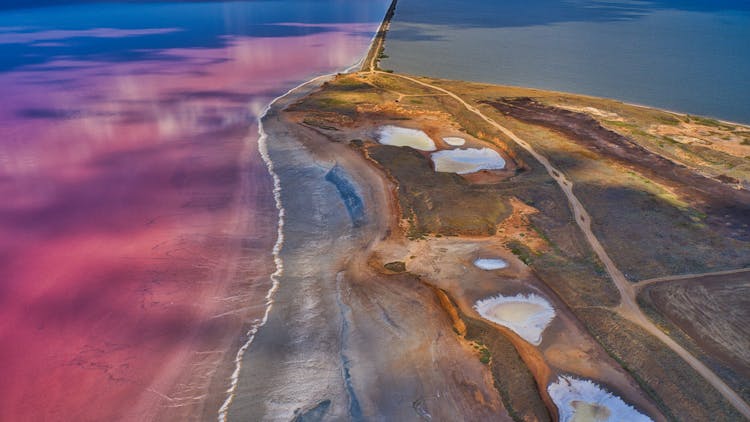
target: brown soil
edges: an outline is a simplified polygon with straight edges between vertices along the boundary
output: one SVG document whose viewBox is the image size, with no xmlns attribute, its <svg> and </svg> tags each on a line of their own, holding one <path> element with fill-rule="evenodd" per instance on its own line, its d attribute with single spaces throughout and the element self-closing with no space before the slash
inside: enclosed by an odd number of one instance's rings
<svg viewBox="0 0 750 422">
<path fill-rule="evenodd" d="M 498 226 L 497 233 L 497 237 L 506 242 L 516 241 L 521 242 L 535 254 L 541 254 L 550 250 L 550 245 L 548 241 L 542 237 L 540 233 L 535 230 L 533 225 L 530 223 L 529 216 L 539 213 L 539 210 L 522 202 L 517 198 L 511 197 L 509 201 L 513 210 L 510 216 L 501 222 Z"/>
<path fill-rule="evenodd" d="M 470 344 L 449 328 L 455 324 L 441 303 L 440 297 L 429 287 L 410 274 L 384 275 L 353 264 L 346 272 L 342 297 L 352 330 L 346 334 L 345 348 L 357 397 L 365 414 L 386 416 L 391 420 L 408 420 L 427 415 L 437 420 L 454 420 L 465 418 L 480 420 L 510 420 L 496 391 L 489 371 L 479 360 Z M 410 406 L 403 406 L 405 397 Z"/>
<path fill-rule="evenodd" d="M 477 117 L 471 107 L 387 77 L 360 74 L 341 76 L 320 91 L 295 104 L 286 115 L 289 126 L 321 163 L 343 153 L 351 174 L 369 174 L 368 178 L 354 177 L 363 189 L 382 183 L 390 197 L 367 207 L 385 225 L 356 235 L 371 236 L 371 243 L 351 245 L 348 256 L 333 254 L 350 263 L 334 277 L 326 273 L 321 279 L 336 279 L 342 317 L 346 322 L 342 350 L 351 366 L 352 384 L 367 415 L 455 417 L 467 412 L 479 418 L 496 414 L 522 420 L 545 420 L 557 414 L 545 388 L 558 374 L 571 374 L 592 379 L 655 419 L 674 417 L 727 418 L 737 414 L 701 376 L 693 385 L 683 385 L 697 374 L 668 347 L 643 329 L 603 307 L 617 305 L 620 296 L 606 276 L 614 263 L 598 261 L 589 245 L 590 229 L 584 238 L 576 224 L 578 214 L 573 214 L 567 200 L 573 180 L 562 174 L 548 175 L 533 151 L 525 152 Z M 690 171 L 656 155 L 578 112 L 509 99 L 499 107 L 509 107 L 517 121 L 528 121 L 550 134 L 551 129 L 618 164 L 618 171 L 631 166 L 701 206 L 720 204 L 714 185 L 744 199 L 743 193 L 701 175 L 683 174 Z M 383 146 L 374 141 L 373 130 L 386 123 L 425 130 L 442 149 L 441 136 L 462 136 L 472 145 L 492 145 L 517 166 L 494 180 L 486 175 L 468 177 L 435 173 L 425 153 L 406 148 Z M 483 320 L 472 307 L 475 301 L 493 294 L 539 293 L 553 303 L 557 315 L 545 331 L 540 346 L 531 345 L 506 328 Z M 483 272 L 471 264 L 477 257 L 499 257 L 510 263 L 507 269 Z M 448 392 L 453 406 L 426 393 L 435 389 Z M 405 397 L 412 402 L 412 410 L 400 407 Z M 718 217 L 731 220 L 739 217 L 731 212 Z M 620 273 L 617 284 L 621 289 L 626 280 Z M 551 120 L 533 120 L 542 114 Z M 341 235 L 342 246 L 350 235 Z M 494 382 L 496 391 L 486 388 Z"/>
<path fill-rule="evenodd" d="M 614 358 L 635 375 L 641 387 L 659 399 L 660 408 L 669 419 L 683 421 L 711 420 L 734 421 L 743 418 L 726 401 L 722 400 L 721 395 L 692 370 L 680 360 L 674 360 L 669 351 L 655 338 L 636 325 L 605 309 L 587 308 L 579 311 L 579 315 L 585 320 L 593 335 L 606 346 Z"/>
<path fill-rule="evenodd" d="M 677 190 L 697 203 L 710 215 L 708 221 L 717 230 L 722 231 L 737 239 L 750 240 L 750 229 L 747 225 L 747 217 L 750 213 L 750 192 L 737 189 L 730 185 L 719 180 L 708 178 L 684 166 L 653 153 L 634 141 L 602 126 L 597 120 L 586 114 L 542 104 L 530 98 L 505 98 L 498 100 L 485 102 L 504 114 L 528 123 L 545 127 L 559 132 L 590 149 L 637 171 L 651 179 L 658 180 Z"/>
<path fill-rule="evenodd" d="M 742 158 L 750 156 L 750 133 L 719 125 L 711 127 L 701 124 L 689 122 L 679 122 L 679 124 L 655 125 L 647 129 L 650 133 L 658 136 L 667 137 L 683 144 L 692 145 L 697 144 L 738 157 Z"/>
<path fill-rule="evenodd" d="M 403 260 L 394 259 L 375 263 L 370 257 L 372 248 L 390 236 L 401 239 L 398 208 L 393 197 L 391 181 L 358 149 L 350 147 L 296 119 L 295 113 L 272 112 L 264 121 L 264 126 L 273 141 L 269 148 L 282 184 L 282 197 L 287 211 L 285 223 L 284 270 L 268 322 L 258 335 L 243 362 L 243 371 L 237 396 L 230 411 L 230 417 L 245 420 L 289 420 L 307 415 L 323 415 L 333 420 L 368 419 L 403 420 L 455 420 L 462 419 L 511 421 L 494 387 L 491 373 L 468 342 L 455 334 L 453 320 L 432 290 L 413 275 L 399 272 L 403 265 L 395 264 L 386 269 L 383 265 Z M 365 205 L 365 222 L 355 227 L 346 211 L 345 203 L 324 175 L 334 163 L 342 169 Z"/>
<path fill-rule="evenodd" d="M 502 351 L 505 344 L 511 344 L 520 360 L 533 377 L 537 395 L 551 414 L 557 413 L 546 392 L 546 386 L 559 374 L 576 374 L 596 381 L 658 419 L 658 413 L 648 399 L 642 396 L 638 387 L 591 337 L 557 295 L 535 276 L 533 271 L 506 249 L 504 236 L 499 234 L 491 237 L 468 237 L 464 236 L 443 238 L 431 237 L 424 240 L 407 242 L 388 241 L 375 249 L 374 262 L 398 259 L 406 263 L 407 270 L 450 295 L 451 301 L 467 328 L 467 338 L 477 341 L 490 349 L 494 366 L 504 368 L 515 367 L 513 357 Z M 473 308 L 475 301 L 496 294 L 512 295 L 520 292 L 540 294 L 552 302 L 558 315 L 544 332 L 541 346 L 532 346 L 507 328 L 482 319 Z M 510 379 L 496 381 L 509 411 L 527 414 L 534 406 L 531 397 L 520 399 L 527 383 L 519 372 L 514 375 L 499 375 Z M 487 271 L 476 268 L 472 261 L 479 257 L 500 257 L 510 264 L 507 268 L 496 271 Z M 531 211 L 531 206 L 518 206 Z M 495 344 L 501 336 L 505 340 Z M 509 389 L 513 393 L 504 396 Z"/>
<path fill-rule="evenodd" d="M 734 372 L 741 384 L 750 385 L 750 329 L 746 323 L 750 318 L 750 276 L 745 273 L 711 276 L 704 276 L 676 281 L 669 281 L 651 284 L 640 293 L 666 319 L 688 335 L 702 350 L 720 361 Z M 746 393 L 750 393 L 750 387 L 746 387 Z"/>
</svg>

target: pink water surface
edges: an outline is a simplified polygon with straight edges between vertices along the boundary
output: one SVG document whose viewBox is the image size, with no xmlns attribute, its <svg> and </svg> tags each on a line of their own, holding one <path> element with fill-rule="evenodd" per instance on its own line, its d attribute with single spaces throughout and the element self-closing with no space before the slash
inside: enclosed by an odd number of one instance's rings
<svg viewBox="0 0 750 422">
<path fill-rule="evenodd" d="M 0 271 L 0 421 L 47 420 L 105 421 L 114 420 L 148 420 L 176 414 L 164 410 L 193 406 L 205 398 L 218 362 L 233 357 L 232 342 L 241 338 L 243 325 L 262 314 L 269 273 L 273 271 L 270 252 L 276 237 L 276 216 L 270 178 L 257 151 L 255 118 L 272 98 L 311 76 L 346 68 L 365 51 L 373 25 L 339 25 L 336 30 L 311 35 L 275 38 L 230 38 L 225 47 L 163 50 L 163 59 L 116 63 L 64 59 L 0 75 Z"/>
</svg>

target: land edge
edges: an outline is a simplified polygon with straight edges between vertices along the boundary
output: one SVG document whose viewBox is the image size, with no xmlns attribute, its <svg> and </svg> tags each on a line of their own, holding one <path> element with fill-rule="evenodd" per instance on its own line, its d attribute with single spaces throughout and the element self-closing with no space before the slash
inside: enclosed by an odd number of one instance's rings
<svg viewBox="0 0 750 422">
<path fill-rule="evenodd" d="M 385 18 L 372 43 L 369 51 L 363 62 L 362 70 L 365 71 L 374 72 L 378 71 L 377 66 L 378 56 L 381 52 L 382 47 L 383 47 L 389 24 L 394 12 L 397 0 L 394 0 L 389 8 Z M 657 110 L 674 114 L 682 114 L 680 113 L 638 104 L 628 104 L 630 105 L 651 110 Z M 745 125 L 721 120 L 719 121 L 731 124 L 744 126 Z M 308 81 L 300 86 L 305 86 L 311 83 L 313 81 Z M 315 88 L 311 88 L 309 92 L 313 92 Z M 317 80 L 322 77 L 318 77 L 313 80 Z M 435 287 L 430 285 L 431 288 L 438 289 Z M 450 313 L 446 307 L 446 312 Z M 333 75 L 324 75 L 329 77 Z M 397 77 L 402 75 L 393 75 Z M 451 301 L 449 297 L 447 301 Z M 384 72 L 388 73 L 392 72 Z"/>
<path fill-rule="evenodd" d="M 226 390 L 221 390 L 225 396 L 224 400 L 219 400 L 221 404 L 217 412 L 219 422 L 226 422 L 228 415 L 229 409 L 234 399 L 242 367 L 242 359 L 254 340 L 255 336 L 264 326 L 272 307 L 274 293 L 279 287 L 279 278 L 283 272 L 283 262 L 280 257 L 280 253 L 283 246 L 284 236 L 283 230 L 284 222 L 284 210 L 280 195 L 281 185 L 278 175 L 274 172 L 273 163 L 269 155 L 267 146 L 262 145 L 266 136 L 263 125 L 263 120 L 278 102 L 301 98 L 315 91 L 327 80 L 332 79 L 337 73 L 330 73 L 317 76 L 294 87 L 274 99 L 268 104 L 257 118 L 259 151 L 273 182 L 274 201 L 278 214 L 277 239 L 271 253 L 273 257 L 275 272 L 270 275 L 271 285 L 265 297 L 265 311 L 263 317 L 260 321 L 253 320 L 246 324 L 242 330 L 245 334 L 238 337 L 228 346 L 228 350 L 238 350 L 231 361 L 223 360 L 216 369 L 214 377 L 210 382 L 204 403 L 216 401 L 210 394 L 219 386 L 226 383 L 215 378 L 225 379 L 229 374 L 229 382 Z M 392 0 L 375 34 L 365 55 L 355 64 L 345 69 L 342 73 L 349 73 L 361 66 L 365 66 L 373 60 L 370 56 L 374 50 L 373 46 L 378 42 L 382 45 L 390 22 L 395 12 L 397 0 Z M 207 417 L 208 409 L 203 408 L 203 418 Z"/>
<path fill-rule="evenodd" d="M 478 108 L 471 106 L 456 94 L 450 91 L 410 77 L 389 71 L 385 72 L 379 69 L 379 56 L 384 51 L 387 34 L 394 15 L 398 0 L 393 0 L 379 31 L 374 40 L 368 53 L 369 61 L 365 63 L 361 71 L 369 73 L 387 73 L 450 95 L 467 109 L 498 129 L 527 151 L 546 168 L 548 172 L 563 190 L 574 213 L 576 222 L 599 258 L 604 262 L 607 271 L 620 293 L 620 304 L 616 309 L 617 313 L 645 329 L 676 353 L 705 379 L 739 412 L 750 421 L 750 405 L 743 399 L 704 363 L 656 326 L 654 322 L 641 310 L 637 302 L 637 294 L 640 289 L 628 282 L 601 245 L 591 229 L 591 218 L 572 192 L 572 183 L 567 181 L 563 175 L 550 164 L 547 159 L 536 152 L 530 145 L 519 138 L 512 132 L 481 113 Z M 674 115 L 685 114 L 669 110 L 660 109 L 639 104 L 628 104 L 634 107 L 665 112 Z M 750 128 L 748 125 L 719 120 L 726 123 Z M 741 272 L 748 269 L 736 269 L 731 271 Z M 583 97 L 596 98 L 592 96 L 582 95 Z M 568 185 L 569 192 L 565 189 Z"/>
<path fill-rule="evenodd" d="M 546 388 L 546 382 L 543 382 L 544 385 L 538 386 L 537 390 L 536 392 L 541 395 L 543 395 Z M 379 177 L 387 179 L 393 181 L 387 174 L 382 172 L 382 168 L 380 173 L 379 171 Z M 496 326 L 493 326 L 493 331 L 497 333 L 499 331 L 503 331 Z M 324 136 L 330 140 L 330 137 L 320 132 L 322 131 L 316 131 L 319 133 Z M 644 392 L 639 389 L 640 393 L 647 397 L 648 397 L 648 394 Z M 621 368 L 624 372 L 625 373 L 629 373 L 631 372 L 626 369 L 628 368 Z M 656 413 L 652 413 L 656 419 L 660 419 L 659 418 Z M 554 410 L 551 413 L 556 414 L 557 412 L 558 411 Z M 341 143 L 339 142 L 335 142 L 334 145 L 338 144 L 341 145 Z M 530 356 L 535 355 L 535 353 L 530 353 Z M 605 382 L 604 386 L 608 388 Z M 313 128 L 312 128 L 308 127 L 308 129 L 315 129 Z M 518 346 L 514 343 L 514 347 Z M 368 158 L 365 154 L 365 159 Z M 528 347 L 533 348 L 533 345 Z M 295 124 L 297 123 L 290 122 L 290 123 Z M 301 126 L 306 127 L 308 126 L 303 125 Z M 392 200 L 397 201 L 395 198 Z M 637 380 L 633 380 L 636 382 L 637 384 Z M 617 392 L 617 389 L 613 390 Z M 649 404 L 653 405 L 653 402 Z M 557 408 L 555 407 L 552 408 L 555 409 Z M 373 160 L 369 160 L 367 161 L 371 161 Z M 525 356 L 528 358 L 529 356 Z M 528 353 L 528 350 L 524 350 L 527 351 Z M 380 166 L 377 167 L 380 168 Z M 620 368 L 620 366 L 617 367 Z M 396 75 L 399 76 L 401 75 Z"/>
<path fill-rule="evenodd" d="M 573 183 L 565 177 L 564 173 L 553 167 L 549 160 L 536 151 L 531 145 L 520 138 L 511 131 L 485 115 L 476 107 L 472 105 L 450 90 L 431 84 L 409 76 L 372 69 L 368 73 L 380 73 L 404 79 L 425 87 L 439 91 L 449 95 L 469 111 L 496 128 L 528 152 L 541 164 L 562 189 L 575 216 L 575 221 L 583 232 L 588 242 L 598 257 L 604 264 L 608 274 L 615 284 L 620 294 L 621 302 L 615 309 L 616 313 L 644 329 L 659 340 L 679 356 L 718 391 L 732 406 L 746 418 L 750 419 L 750 406 L 742 398 L 705 364 L 655 325 L 640 308 L 636 299 L 636 290 L 633 284 L 628 281 L 617 267 L 591 229 L 591 218 L 573 192 Z"/>
</svg>

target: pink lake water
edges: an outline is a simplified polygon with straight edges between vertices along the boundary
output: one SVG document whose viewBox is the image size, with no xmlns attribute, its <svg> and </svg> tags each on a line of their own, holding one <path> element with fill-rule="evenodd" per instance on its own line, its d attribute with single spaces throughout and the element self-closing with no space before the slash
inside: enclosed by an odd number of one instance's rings
<svg viewBox="0 0 750 422">
<path fill-rule="evenodd" d="M 184 420 L 183 409 L 211 414 L 222 399 L 222 364 L 232 358 L 248 324 L 262 315 L 273 264 L 270 253 L 276 238 L 277 213 L 272 196 L 272 182 L 257 149 L 256 118 L 270 100 L 311 77 L 348 68 L 363 55 L 387 5 L 385 1 L 280 1 L 252 2 L 92 4 L 29 8 L 0 7 L 0 93 L 0 399 L 0 420 Z"/>
</svg>

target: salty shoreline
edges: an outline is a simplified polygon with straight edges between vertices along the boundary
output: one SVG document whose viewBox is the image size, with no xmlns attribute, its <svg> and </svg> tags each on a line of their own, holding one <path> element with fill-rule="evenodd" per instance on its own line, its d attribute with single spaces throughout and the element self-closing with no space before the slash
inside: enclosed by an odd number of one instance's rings
<svg viewBox="0 0 750 422">
<path fill-rule="evenodd" d="M 282 100 L 289 101 L 297 97 L 306 95 L 309 90 L 315 88 L 331 75 L 323 75 L 301 84 L 271 101 L 258 118 L 258 138 L 259 152 L 273 181 L 273 195 L 276 209 L 278 210 L 276 239 L 271 254 L 276 268 L 270 277 L 271 285 L 265 296 L 265 308 L 262 318 L 254 320 L 246 335 L 247 339 L 241 344 L 233 360 L 234 366 L 229 382 L 229 386 L 226 392 L 226 397 L 218 411 L 218 421 L 227 421 L 227 413 L 236 393 L 242 368 L 242 363 L 245 353 L 252 343 L 257 333 L 266 323 L 273 304 L 274 293 L 279 289 L 279 278 L 283 273 L 283 261 L 279 255 L 284 243 L 284 231 L 285 211 L 281 197 L 282 188 L 280 179 L 274 169 L 274 164 L 269 155 L 268 142 L 268 135 L 263 128 L 263 121 L 271 110 Z"/>
<path fill-rule="evenodd" d="M 498 293 L 477 285 L 468 291 L 454 283 L 444 281 L 440 271 L 453 272 L 460 266 L 437 261 L 446 249 L 454 248 L 462 254 L 478 240 L 430 241 L 416 253 L 398 232 L 403 227 L 393 177 L 384 175 L 382 164 L 365 153 L 366 160 L 358 154 L 362 141 L 349 146 L 345 136 L 360 137 L 362 130 L 331 135 L 329 123 L 316 125 L 302 119 L 304 107 L 297 106 L 335 79 L 323 76 L 305 84 L 272 102 L 263 117 L 266 130 L 275 140 L 265 157 L 276 182 L 280 215 L 291 235 L 285 237 L 280 227 L 276 253 L 278 271 L 268 297 L 277 296 L 278 305 L 267 308 L 266 316 L 237 355 L 237 366 L 229 396 L 219 418 L 286 419 L 327 416 L 357 420 L 368 417 L 405 415 L 427 417 L 452 415 L 450 411 L 416 396 L 410 411 L 383 397 L 383 389 L 404 390 L 408 396 L 438 383 L 434 376 L 447 368 L 433 357 L 433 367 L 422 373 L 423 359 L 415 354 L 402 358 L 401 371 L 405 365 L 418 373 L 413 386 L 388 382 L 397 348 L 409 349 L 409 343 L 435 346 L 434 340 L 397 337 L 406 344 L 380 344 L 389 337 L 383 327 L 393 330 L 417 321 L 421 317 L 404 314 L 398 300 L 379 290 L 379 279 L 389 279 L 393 289 L 395 280 L 406 279 L 401 295 L 419 297 L 423 307 L 443 315 L 418 324 L 424 329 L 437 329 L 439 339 L 450 325 L 443 318 L 456 312 L 467 321 L 480 316 L 472 308 L 470 301 Z M 659 421 L 664 417 L 658 403 L 642 391 L 633 376 L 612 359 L 581 325 L 572 311 L 542 281 L 523 270 L 525 282 L 507 284 L 504 291 L 522 298 L 523 291 L 544 292 L 561 312 L 559 316 L 545 316 L 542 331 L 551 320 L 550 339 L 543 340 L 540 333 L 526 334 L 495 326 L 499 333 L 510 339 L 537 381 L 537 392 L 553 418 L 559 413 L 546 388 L 557 377 L 570 373 L 585 374 L 615 393 Z M 489 371 L 473 367 L 471 357 L 464 356 L 459 362 L 475 371 L 471 383 L 482 391 L 483 403 L 494 395 L 488 387 Z M 389 18 L 388 14 L 362 65 L 365 70 L 376 70 L 378 54 L 383 44 Z M 460 357 L 470 345 L 460 332 L 460 323 L 452 315 L 453 330 L 460 336 L 442 347 Z M 506 398 L 487 407 L 463 406 L 462 416 L 487 412 L 502 420 Z M 519 272 L 522 264 L 504 252 L 504 246 L 493 245 L 492 253 L 512 262 L 511 268 L 497 267 L 507 274 Z M 500 322 L 514 324 L 517 311 L 524 315 L 532 310 L 515 306 Z M 441 291 L 458 309 L 434 301 Z M 466 400 L 464 388 L 450 390 L 454 400 Z M 484 287 L 493 275 L 476 273 Z M 385 356 L 369 356 L 371 350 L 390 350 Z M 376 373 L 381 379 L 375 384 L 365 381 Z M 418 149 L 433 150 L 423 139 Z M 429 286 L 430 295 L 424 296 L 419 286 Z M 377 303 L 382 313 L 378 319 L 372 304 Z M 409 273 L 399 276 L 400 271 L 406 261 Z M 357 213 L 350 208 L 351 202 L 359 204 Z M 563 340 L 562 332 L 577 339 Z M 583 406 L 581 412 L 599 408 Z M 459 255 L 461 263 L 470 258 Z"/>
<path fill-rule="evenodd" d="M 409 279 L 403 280 L 399 299 L 383 288 L 386 281 L 366 260 L 373 245 L 388 237 L 389 228 L 397 224 L 390 183 L 353 149 L 346 145 L 331 143 L 328 139 L 289 121 L 281 109 L 293 99 L 287 98 L 270 109 L 263 127 L 275 141 L 268 150 L 283 187 L 281 194 L 286 212 L 285 241 L 281 254 L 285 268 L 267 323 L 258 333 L 243 361 L 236 397 L 229 409 L 228 419 L 288 419 L 306 412 L 322 412 L 333 417 L 358 418 L 385 414 L 397 418 L 411 417 L 415 409 L 399 405 L 386 396 L 401 391 L 419 400 L 419 391 L 441 385 L 447 407 L 438 404 L 420 405 L 433 416 L 444 415 L 498 415 L 502 406 L 493 396 L 491 382 L 467 348 L 451 336 L 440 335 L 445 356 L 427 367 L 417 358 L 411 382 L 385 381 L 370 386 L 370 365 L 394 365 L 391 361 L 399 356 L 410 366 L 409 349 L 435 346 L 433 336 L 418 334 L 417 325 L 426 332 L 450 333 L 450 324 L 431 290 Z M 335 185 L 325 177 L 334 165 L 347 178 L 365 205 L 364 225 L 354 222 Z M 472 393 L 456 386 L 442 372 L 451 367 L 443 359 L 463 362 L 466 380 L 482 392 L 484 404 L 468 404 L 474 400 Z M 405 353 L 382 354 L 368 366 L 362 356 L 385 348 L 403 348 Z M 383 317 L 370 320 L 374 315 L 359 300 L 380 302 Z M 412 329 L 397 328 L 400 340 L 389 345 L 373 346 L 387 339 L 390 329 L 412 325 Z M 409 311 L 418 302 L 431 318 Z M 393 377 L 396 373 L 390 369 L 378 371 L 379 377 Z M 447 404 L 458 399 L 461 411 Z"/>
<path fill-rule="evenodd" d="M 269 153 L 268 142 L 268 135 L 263 128 L 263 121 L 271 110 L 280 102 L 286 105 L 293 100 L 303 97 L 319 87 L 327 80 L 331 79 L 336 74 L 327 74 L 315 77 L 291 89 L 285 93 L 275 98 L 266 106 L 257 119 L 258 137 L 257 141 L 259 152 L 273 181 L 273 195 L 276 208 L 278 212 L 276 240 L 271 253 L 275 267 L 274 271 L 270 276 L 271 284 L 265 296 L 265 308 L 262 318 L 253 320 L 246 334 L 246 341 L 238 340 L 237 352 L 232 362 L 233 369 L 229 378 L 229 385 L 226 391 L 225 397 L 218 411 L 218 421 L 226 421 L 229 409 L 235 396 L 241 374 L 243 358 L 258 332 L 266 323 L 273 304 L 274 295 L 279 287 L 279 278 L 283 273 L 283 261 L 280 255 L 284 242 L 284 231 L 285 211 L 281 197 L 282 188 L 280 179 L 274 169 L 274 165 Z M 346 68 L 343 72 L 348 73 L 360 67 L 367 59 L 367 52 L 359 61 Z M 377 31 L 371 40 L 370 45 L 374 44 L 378 36 Z M 389 9 L 391 14 L 395 4 L 394 0 Z"/>
<path fill-rule="evenodd" d="M 0 266 L 3 322 L 0 367 L 0 420 L 216 420 L 234 369 L 234 359 L 252 326 L 263 319 L 274 265 L 271 253 L 278 234 L 272 180 L 258 150 L 256 118 L 272 98 L 315 75 L 345 68 L 363 56 L 388 4 L 382 0 L 351 4 L 324 1 L 307 8 L 294 1 L 278 1 L 271 5 L 249 2 L 92 2 L 3 11 L 0 19 L 22 19 L 31 25 L 19 40 L 20 28 L 6 26 L 0 37 L 20 48 L 6 55 L 0 78 L 6 100 L 1 104 L 0 191 L 6 199 L 0 209 Z M 21 50 L 41 48 L 34 41 L 51 35 L 61 42 L 39 49 L 30 60 Z M 78 31 L 56 31 L 81 15 Z M 106 53 L 106 58 L 91 56 L 94 50 Z M 143 31 L 144 15 L 152 18 Z"/>
</svg>

